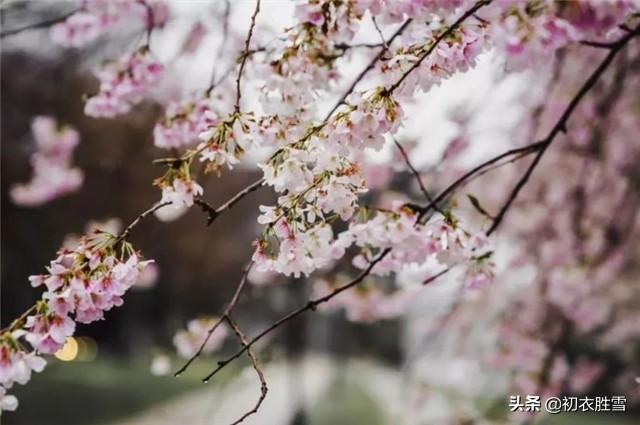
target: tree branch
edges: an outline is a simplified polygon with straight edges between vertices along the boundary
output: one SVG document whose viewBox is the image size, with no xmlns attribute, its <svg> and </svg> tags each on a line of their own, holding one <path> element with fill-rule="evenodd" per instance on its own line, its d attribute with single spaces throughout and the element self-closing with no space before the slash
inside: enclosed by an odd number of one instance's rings
<svg viewBox="0 0 640 425">
<path fill-rule="evenodd" d="M 400 152 L 403 157 L 406 164 L 417 181 L 419 185 L 420 189 L 429 202 L 434 202 L 432 197 L 426 188 L 421 178 L 420 174 L 417 170 L 412 164 L 407 153 L 403 147 L 397 139 L 393 138 L 394 143 Z M 434 209 L 444 215 L 444 212 L 434 203 Z"/>
<path fill-rule="evenodd" d="M 383 56 L 386 52 L 389 45 L 400 35 L 401 35 L 412 21 L 412 19 L 407 19 L 385 43 L 379 52 L 360 73 L 353 81 L 349 88 L 345 92 L 333 107 L 326 115 L 323 122 L 327 122 L 331 116 L 345 101 L 348 96 L 352 93 L 359 82 L 373 69 L 375 65 Z"/>
<path fill-rule="evenodd" d="M 256 0 L 256 4 L 254 12 L 251 18 L 251 22 L 245 42 L 245 46 L 236 80 L 236 102 L 234 106 L 234 111 L 239 114 L 240 111 L 241 89 L 241 81 L 243 72 L 249 53 L 250 44 L 256 22 L 256 18 L 260 10 L 260 0 Z"/>
<path fill-rule="evenodd" d="M 248 417 L 256 413 L 267 396 L 268 388 L 264 374 L 255 355 L 250 347 L 248 347 L 248 342 L 246 337 L 237 324 L 229 314 L 225 316 L 227 322 L 241 342 L 242 346 L 247 348 L 247 354 L 251 361 L 252 366 L 256 373 L 260 382 L 260 389 L 261 393 L 256 403 L 253 408 L 244 414 L 237 420 L 230 425 L 236 425 L 244 421 Z"/>
<path fill-rule="evenodd" d="M 204 212 L 208 212 L 207 226 L 210 226 L 220 214 L 230 209 L 238 202 L 247 195 L 261 187 L 264 182 L 264 177 L 252 183 L 243 189 L 226 202 L 217 208 L 215 208 L 205 201 L 199 198 L 193 201 L 202 208 Z"/>
<path fill-rule="evenodd" d="M 222 369 L 231 362 L 240 356 L 262 338 L 286 323 L 309 310 L 315 311 L 317 306 L 330 300 L 339 294 L 357 285 L 369 275 L 376 264 L 383 260 L 392 250 L 388 247 L 376 258 L 370 262 L 368 267 L 352 280 L 334 290 L 326 295 L 309 301 L 303 306 L 282 317 L 260 332 L 243 346 L 243 347 L 227 358 L 218 362 L 218 366 L 208 375 L 202 381 L 207 382 Z"/>
<path fill-rule="evenodd" d="M 556 138 L 559 133 L 566 133 L 568 121 L 578 105 L 587 93 L 591 90 L 613 61 L 616 56 L 627 44 L 632 39 L 640 33 L 640 24 L 633 31 L 628 33 L 617 41 L 613 43 L 608 54 L 595 70 L 591 74 L 587 80 L 576 94 L 571 100 L 559 119 L 550 131 L 545 139 L 541 142 L 542 146 L 535 157 L 533 161 L 515 186 L 487 232 L 487 236 L 491 234 L 496 230 L 503 220 L 505 215 L 515 200 L 522 189 L 524 187 L 546 151 Z"/>
<path fill-rule="evenodd" d="M 254 263 L 251 260 L 245 267 L 242 275 L 234 294 L 219 319 L 209 329 L 205 338 L 194 355 L 192 355 L 180 369 L 173 374 L 176 377 L 180 376 L 202 353 L 211 336 L 224 320 L 226 320 L 235 307 L 239 299 L 239 297 L 247 281 L 248 275 Z"/>
<path fill-rule="evenodd" d="M 449 36 L 467 19 L 472 16 L 481 8 L 491 3 L 493 0 L 481 0 L 477 2 L 450 26 L 436 38 L 434 42 L 420 58 L 390 87 L 386 91 L 387 94 L 391 94 L 401 85 L 411 72 L 418 68 L 427 57 L 434 51 L 441 41 Z"/>
<path fill-rule="evenodd" d="M 75 9 L 65 14 L 54 18 L 53 18 L 39 22 L 12 29 L 7 30 L 0 33 L 0 38 L 3 38 L 11 36 L 16 35 L 22 32 L 34 29 L 41 29 L 50 27 L 65 20 L 82 9 Z"/>
<path fill-rule="evenodd" d="M 418 220 L 419 222 L 431 209 L 435 209 L 436 205 L 441 202 L 469 179 L 494 164 L 506 158 L 518 155 L 522 157 L 537 151 L 542 148 L 542 142 L 538 142 L 522 147 L 509 150 L 480 164 L 461 176 L 434 198 L 434 200 L 427 205 L 421 208 Z"/>
</svg>

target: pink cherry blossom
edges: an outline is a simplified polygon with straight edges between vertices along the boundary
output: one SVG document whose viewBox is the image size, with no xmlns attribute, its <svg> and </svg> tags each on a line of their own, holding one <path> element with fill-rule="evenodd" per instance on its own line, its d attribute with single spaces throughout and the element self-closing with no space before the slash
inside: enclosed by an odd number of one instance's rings
<svg viewBox="0 0 640 425">
<path fill-rule="evenodd" d="M 129 112 L 134 105 L 140 102 L 150 89 L 154 85 L 161 79 L 164 71 L 164 66 L 153 57 L 148 48 L 144 47 L 132 53 L 127 53 L 116 61 L 105 64 L 95 72 L 100 81 L 99 93 L 87 99 L 85 106 L 85 112 L 88 116 L 111 118 Z"/>
<path fill-rule="evenodd" d="M 178 354 L 185 358 L 193 356 L 198 350 L 207 337 L 209 329 L 216 323 L 217 319 L 209 317 L 201 317 L 190 321 L 187 326 L 187 330 L 181 330 L 176 333 L 173 339 L 173 343 L 178 351 Z M 209 354 L 220 348 L 229 332 L 228 326 L 224 323 L 220 323 L 216 329 L 209 337 L 203 348 L 203 353 Z"/>
<path fill-rule="evenodd" d="M 38 116 L 32 122 L 31 127 L 37 150 L 31 157 L 31 162 L 33 173 L 31 180 L 25 184 L 16 184 L 12 186 L 10 194 L 13 202 L 21 206 L 32 207 L 38 206 L 60 197 L 78 190 L 83 183 L 83 172 L 77 168 L 72 168 L 72 161 L 73 151 L 79 142 L 79 133 L 72 127 L 59 125 L 54 118 L 46 116 Z"/>
</svg>

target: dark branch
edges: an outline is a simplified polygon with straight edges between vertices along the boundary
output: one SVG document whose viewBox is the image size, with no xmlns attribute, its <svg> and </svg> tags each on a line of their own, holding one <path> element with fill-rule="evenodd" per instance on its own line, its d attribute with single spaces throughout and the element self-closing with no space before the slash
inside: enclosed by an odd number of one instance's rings
<svg viewBox="0 0 640 425">
<path fill-rule="evenodd" d="M 331 116 L 345 101 L 348 96 L 352 93 L 359 82 L 373 69 L 375 65 L 383 56 L 387 51 L 386 45 L 388 46 L 400 35 L 401 35 L 411 22 L 411 19 L 407 19 L 385 43 L 385 45 L 379 52 L 360 73 L 354 80 L 350 86 L 341 97 L 331 110 L 325 116 L 324 122 L 328 121 Z"/>
<path fill-rule="evenodd" d="M 260 389 L 261 393 L 256 403 L 253 408 L 245 413 L 237 420 L 230 425 L 236 425 L 244 421 L 248 417 L 256 413 L 267 396 L 268 388 L 264 374 L 255 355 L 250 347 L 248 347 L 248 342 L 246 337 L 240 328 L 230 315 L 226 315 L 226 320 L 240 341 L 243 347 L 247 347 L 247 354 L 251 361 L 252 366 L 256 373 L 260 382 Z"/>
<path fill-rule="evenodd" d="M 250 261 L 245 267 L 240 280 L 232 298 L 227 305 L 223 313 L 217 321 L 209 329 L 205 338 L 194 355 L 192 355 L 180 369 L 173 374 L 177 377 L 180 375 L 201 355 L 205 347 L 211 336 L 224 320 L 226 320 L 235 307 L 239 299 L 240 295 L 246 284 L 249 273 L 253 265 L 253 261 Z"/>
<path fill-rule="evenodd" d="M 365 279 L 371 272 L 375 265 L 382 261 L 391 251 L 390 247 L 381 252 L 379 256 L 370 262 L 369 266 L 356 277 L 344 285 L 337 288 L 325 296 L 308 301 L 305 305 L 293 311 L 276 321 L 260 332 L 243 346 L 243 347 L 227 358 L 218 362 L 218 366 L 208 375 L 202 380 L 207 382 L 222 369 L 228 364 L 236 359 L 265 336 L 291 320 L 308 311 L 315 311 L 318 305 L 327 302 L 339 294 L 357 285 Z"/>
<path fill-rule="evenodd" d="M 54 18 L 53 18 L 39 22 L 12 29 L 7 30 L 0 33 L 0 38 L 3 38 L 11 36 L 16 35 L 22 32 L 35 29 L 41 29 L 50 27 L 65 20 L 80 10 L 81 9 L 75 9 L 65 14 Z"/>
<path fill-rule="evenodd" d="M 509 150 L 480 164 L 469 171 L 456 180 L 434 198 L 434 200 L 420 210 L 420 212 L 418 220 L 422 219 L 431 209 L 435 209 L 436 205 L 444 200 L 460 186 L 469 180 L 470 178 L 502 160 L 516 155 L 522 157 L 534 152 L 542 148 L 542 142 L 532 144 L 522 147 Z"/>
<path fill-rule="evenodd" d="M 386 90 L 387 94 L 391 94 L 401 85 L 411 72 L 418 68 L 427 57 L 434 51 L 441 41 L 448 37 L 467 19 L 472 16 L 481 8 L 491 3 L 493 0 L 481 0 L 476 3 L 459 18 L 449 27 L 436 38 L 434 42 L 420 58 L 390 87 Z"/>
<path fill-rule="evenodd" d="M 234 106 L 234 110 L 236 113 L 240 113 L 241 87 L 241 81 L 243 72 L 248 56 L 249 56 L 250 44 L 256 22 L 256 18 L 260 10 L 260 0 L 256 0 L 256 4 L 254 12 L 251 18 L 251 22 L 245 42 L 244 51 L 242 55 L 241 61 L 238 73 L 236 80 L 236 102 Z"/>
<path fill-rule="evenodd" d="M 138 215 L 120 234 L 116 239 L 115 244 L 117 244 L 121 242 L 127 238 L 134 227 L 138 225 L 140 221 L 147 217 L 147 216 L 160 209 L 171 204 L 171 202 L 160 202 Z"/>
<path fill-rule="evenodd" d="M 422 282 L 422 285 L 425 286 L 431 283 L 439 278 L 449 272 L 452 268 L 446 268 L 432 276 L 426 279 Z"/>
<path fill-rule="evenodd" d="M 243 189 L 226 202 L 217 208 L 215 208 L 205 201 L 201 199 L 195 199 L 194 202 L 202 208 L 208 215 L 207 222 L 207 226 L 211 225 L 220 214 L 230 209 L 238 202 L 247 195 L 261 187 L 265 180 L 262 178 L 252 183 Z"/>
<path fill-rule="evenodd" d="M 400 152 L 403 157 L 405 162 L 414 176 L 417 181 L 422 192 L 425 196 L 429 202 L 434 202 L 432 197 L 426 188 L 418 171 L 412 164 L 407 153 L 403 147 L 397 139 L 393 138 L 394 143 Z M 434 204 L 434 209 L 444 215 L 444 213 L 438 206 Z"/>
<path fill-rule="evenodd" d="M 559 133 L 565 133 L 567 130 L 567 125 L 570 118 L 580 102 L 584 97 L 595 85 L 613 61 L 616 56 L 627 44 L 632 39 L 640 33 L 640 24 L 633 31 L 628 33 L 613 44 L 609 52 L 599 66 L 594 70 L 586 81 L 570 102 L 559 119 L 542 142 L 542 147 L 538 152 L 533 161 L 518 182 L 512 191 L 487 232 L 487 236 L 491 234 L 496 230 L 503 220 L 506 213 L 522 189 L 524 187 L 546 151 L 556 138 Z"/>
</svg>

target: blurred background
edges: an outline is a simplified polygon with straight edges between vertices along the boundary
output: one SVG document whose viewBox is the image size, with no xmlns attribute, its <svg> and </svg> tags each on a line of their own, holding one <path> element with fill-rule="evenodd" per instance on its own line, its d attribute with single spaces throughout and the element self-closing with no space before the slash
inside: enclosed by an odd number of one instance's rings
<svg viewBox="0 0 640 425">
<path fill-rule="evenodd" d="M 257 381 L 245 359 L 235 362 L 206 386 L 200 379 L 215 366 L 216 358 L 238 347 L 231 339 L 214 356 L 201 359 L 181 377 L 152 375 L 151 366 L 157 355 L 168 355 L 173 371 L 181 364 L 172 347 L 172 336 L 195 316 L 220 314 L 252 253 L 251 242 L 261 230 L 256 220 L 259 205 L 273 203 L 275 196 L 266 189 L 253 194 L 206 228 L 206 215 L 196 207 L 174 222 L 163 223 L 153 218 L 143 221 L 130 236 L 133 245 L 158 263 L 159 277 L 152 287 L 131 290 L 123 306 L 107 313 L 106 320 L 77 328 L 77 347 L 50 360 L 49 366 L 28 385 L 13 387 L 22 407 L 1 417 L 4 425 L 177 424 L 225 424 L 252 406 L 260 391 Z M 90 69 L 101 60 L 135 42 L 140 33 L 124 33 L 81 50 L 63 50 L 52 45 L 45 30 L 36 30 L 2 40 L 1 69 L 1 233 L 1 317 L 3 327 L 41 296 L 28 282 L 27 276 L 40 273 L 69 235 L 82 235 L 88 223 L 116 218 L 125 225 L 160 198 L 158 189 L 149 184 L 164 171 L 151 161 L 165 154 L 153 146 L 152 131 L 164 108 L 149 99 L 121 118 L 105 120 L 89 118 L 83 114 L 83 96 L 96 91 L 97 83 Z M 268 425 L 338 424 L 365 425 L 405 423 L 399 414 L 403 406 L 421 402 L 410 398 L 407 382 L 416 373 L 444 374 L 449 381 L 489 385 L 476 364 L 441 360 L 424 361 L 432 351 L 442 352 L 424 336 L 424 323 L 450 306 L 447 280 L 421 293 L 406 317 L 367 324 L 347 321 L 342 313 L 311 313 L 291 322 L 257 348 L 271 389 L 260 414 L 245 423 Z M 516 76 L 495 80 L 501 66 L 487 55 L 476 70 L 448 81 L 415 106 L 441 124 L 430 128 L 430 149 L 442 150 L 452 131 L 442 112 L 467 101 L 484 104 L 478 137 L 494 141 L 508 137 L 508 131 L 519 115 L 517 99 L 525 83 Z M 11 185 L 30 179 L 29 157 L 35 149 L 30 131 L 31 118 L 47 114 L 77 128 L 82 138 L 73 161 L 85 173 L 82 189 L 35 209 L 16 206 L 8 196 Z M 251 285 L 238 306 L 236 315 L 249 335 L 307 300 L 311 289 L 305 282 L 295 281 L 285 285 Z M 2 2 L 2 28 L 14 28 L 54 17 L 74 8 L 64 1 L 36 2 Z M 173 2 L 178 15 L 154 41 L 155 46 L 169 46 L 163 56 L 171 57 L 171 47 L 179 44 L 186 32 L 184 22 L 203 10 L 213 15 L 220 9 L 203 1 Z M 201 180 L 208 200 L 216 206 L 261 175 L 243 167 L 223 176 L 207 175 Z M 638 416 L 630 412 L 611 416 L 574 414 L 543 419 L 544 424 L 637 424 Z M 205 86 L 211 57 L 188 59 L 192 74 L 181 74 L 195 86 Z M 277 26 L 291 17 L 291 5 L 274 1 L 262 20 Z M 243 29 L 253 2 L 239 1 L 231 24 Z M 420 135 L 424 128 L 408 126 L 407 134 Z M 509 407 L 505 399 L 493 408 L 502 413 Z M 411 179 L 399 180 L 397 189 L 409 188 Z M 176 63 L 176 74 L 187 68 L 185 63 Z M 430 159 L 426 157 L 421 166 L 428 167 Z"/>
</svg>

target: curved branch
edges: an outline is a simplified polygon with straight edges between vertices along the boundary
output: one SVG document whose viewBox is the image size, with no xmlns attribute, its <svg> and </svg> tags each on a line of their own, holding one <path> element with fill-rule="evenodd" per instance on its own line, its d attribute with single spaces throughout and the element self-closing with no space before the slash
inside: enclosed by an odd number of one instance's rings
<svg viewBox="0 0 640 425">
<path fill-rule="evenodd" d="M 521 158 L 536 151 L 541 149 L 543 145 L 542 142 L 538 142 L 522 147 L 509 150 L 478 165 L 457 179 L 439 194 L 438 194 L 434 200 L 427 205 L 421 208 L 418 220 L 422 219 L 431 209 L 435 209 L 438 203 L 442 202 L 445 198 L 455 191 L 458 187 L 467 182 L 470 178 L 496 163 L 506 158 L 514 156 L 518 156 Z"/>
<path fill-rule="evenodd" d="M 252 366 L 256 373 L 260 382 L 260 395 L 256 403 L 253 408 L 242 415 L 238 420 L 234 421 L 231 425 L 236 425 L 244 421 L 248 417 L 256 413 L 266 398 L 268 391 L 267 383 L 263 372 L 255 355 L 250 347 L 248 347 L 248 342 L 245 335 L 237 324 L 230 315 L 226 315 L 226 320 L 241 342 L 242 346 L 247 348 L 247 354 L 251 361 Z"/>
<path fill-rule="evenodd" d="M 204 211 L 208 213 L 207 226 L 211 225 L 220 214 L 232 208 L 234 205 L 251 192 L 255 191 L 262 186 L 264 182 L 264 178 L 255 181 L 243 189 L 226 202 L 217 208 L 215 208 L 205 201 L 201 199 L 195 199 L 194 202 L 201 207 Z"/>
<path fill-rule="evenodd" d="M 231 362 L 242 355 L 246 351 L 265 336 L 286 323 L 309 310 L 313 311 L 317 310 L 317 306 L 330 300 L 339 294 L 357 285 L 365 279 L 371 272 L 373 268 L 391 252 L 391 248 L 387 248 L 376 258 L 370 262 L 368 267 L 361 272 L 357 277 L 326 295 L 309 301 L 303 306 L 282 317 L 260 332 L 244 345 L 243 347 L 227 358 L 218 362 L 218 366 L 208 375 L 202 381 L 207 382 L 222 369 Z"/>
<path fill-rule="evenodd" d="M 394 143 L 400 152 L 406 164 L 409 168 L 411 172 L 414 176 L 419 185 L 420 189 L 425 196 L 429 202 L 434 202 L 432 197 L 426 188 L 418 171 L 412 164 L 409 157 L 407 152 L 397 139 L 393 138 Z M 444 215 L 444 212 L 436 205 L 433 207 L 439 212 Z"/>
<path fill-rule="evenodd" d="M 207 343 L 212 335 L 222 322 L 228 319 L 231 313 L 235 307 L 239 299 L 239 297 L 247 281 L 248 275 L 253 265 L 253 261 L 250 261 L 245 267 L 239 283 L 230 301 L 227 305 L 223 313 L 217 321 L 209 329 L 205 338 L 194 355 L 192 355 L 180 369 L 174 373 L 174 376 L 178 377 L 201 355 Z"/>
</svg>

